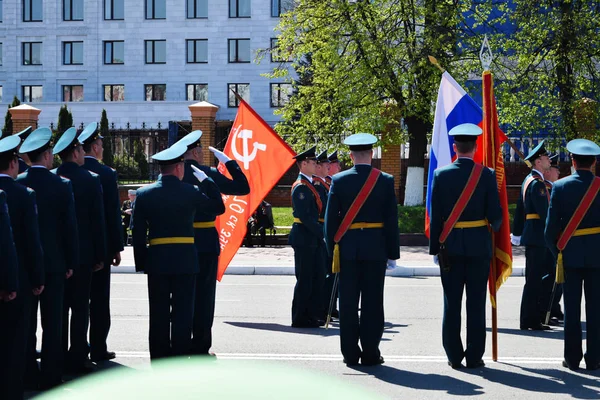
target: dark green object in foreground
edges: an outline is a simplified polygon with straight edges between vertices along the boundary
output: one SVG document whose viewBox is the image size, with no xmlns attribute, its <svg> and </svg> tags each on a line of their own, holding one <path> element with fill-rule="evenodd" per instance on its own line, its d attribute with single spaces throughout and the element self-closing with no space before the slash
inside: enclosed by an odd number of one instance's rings
<svg viewBox="0 0 600 400">
<path fill-rule="evenodd" d="M 282 364 L 263 362 L 252 360 L 227 360 L 196 358 L 194 359 L 172 359 L 154 363 L 151 370 L 136 370 L 122 367 L 96 373 L 69 383 L 36 398 L 41 400 L 60 399 L 100 399 L 104 400 L 135 399 L 226 399 L 262 400 L 271 398 L 282 399 L 306 399 L 315 398 L 353 400 L 383 399 L 354 385 L 335 378 Z"/>
</svg>

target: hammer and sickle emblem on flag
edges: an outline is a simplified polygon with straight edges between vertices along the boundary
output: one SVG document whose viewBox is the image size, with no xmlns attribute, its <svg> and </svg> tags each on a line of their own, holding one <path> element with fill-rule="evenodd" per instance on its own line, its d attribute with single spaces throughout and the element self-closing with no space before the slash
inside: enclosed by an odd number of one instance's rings
<svg viewBox="0 0 600 400">
<path fill-rule="evenodd" d="M 249 163 L 255 159 L 258 152 L 257 150 L 266 151 L 267 147 L 264 143 L 252 142 L 252 151 L 250 152 L 249 146 L 249 142 L 253 135 L 253 131 L 246 129 L 240 129 L 241 125 L 234 130 L 231 146 L 231 150 L 234 157 L 239 161 L 243 163 L 245 171 L 249 169 Z M 238 152 L 236 144 L 238 138 L 243 140 L 242 149 L 242 155 Z"/>
</svg>

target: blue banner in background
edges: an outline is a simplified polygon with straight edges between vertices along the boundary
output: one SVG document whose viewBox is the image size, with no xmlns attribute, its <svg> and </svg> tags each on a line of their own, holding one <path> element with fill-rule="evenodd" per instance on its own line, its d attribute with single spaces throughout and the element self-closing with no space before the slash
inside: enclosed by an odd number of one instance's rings
<svg viewBox="0 0 600 400">
<path fill-rule="evenodd" d="M 178 140 L 178 126 L 176 122 L 174 121 L 169 121 L 168 124 L 168 145 L 169 147 L 173 144 Z"/>
</svg>

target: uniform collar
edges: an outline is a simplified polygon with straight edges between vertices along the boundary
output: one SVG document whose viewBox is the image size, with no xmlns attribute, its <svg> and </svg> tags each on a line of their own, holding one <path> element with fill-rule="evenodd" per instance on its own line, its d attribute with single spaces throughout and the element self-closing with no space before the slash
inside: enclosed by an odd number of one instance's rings
<svg viewBox="0 0 600 400">
<path fill-rule="evenodd" d="M 312 177 L 310 177 L 301 172 L 300 171 L 300 175 L 305 178 L 310 182 L 313 183 Z"/>
<path fill-rule="evenodd" d="M 0 178 L 8 178 L 12 180 L 14 180 L 10 175 L 6 174 L 0 174 Z"/>
<path fill-rule="evenodd" d="M 537 170 L 538 169 L 533 168 L 532 171 L 532 175 L 534 172 L 538 174 L 543 178 L 544 174 Z"/>
<path fill-rule="evenodd" d="M 86 159 L 92 159 L 97 160 L 97 158 L 93 156 L 92 156 L 87 155 L 83 157 Z"/>
<path fill-rule="evenodd" d="M 47 168 L 41 165 L 32 165 L 31 164 L 30 169 L 47 169 Z"/>
</svg>

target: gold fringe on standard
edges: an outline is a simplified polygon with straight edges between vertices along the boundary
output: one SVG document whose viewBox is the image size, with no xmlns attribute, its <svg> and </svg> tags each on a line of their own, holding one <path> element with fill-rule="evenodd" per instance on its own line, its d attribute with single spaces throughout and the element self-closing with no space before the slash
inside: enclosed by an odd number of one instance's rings
<svg viewBox="0 0 600 400">
<path fill-rule="evenodd" d="M 559 252 L 557 260 L 556 271 L 556 278 L 555 280 L 557 284 L 561 284 L 565 282 L 564 274 L 563 257 L 562 252 Z"/>
<path fill-rule="evenodd" d="M 333 273 L 339 273 L 340 271 L 340 254 L 339 245 L 337 242 L 334 247 L 333 255 L 332 272 Z"/>
</svg>

